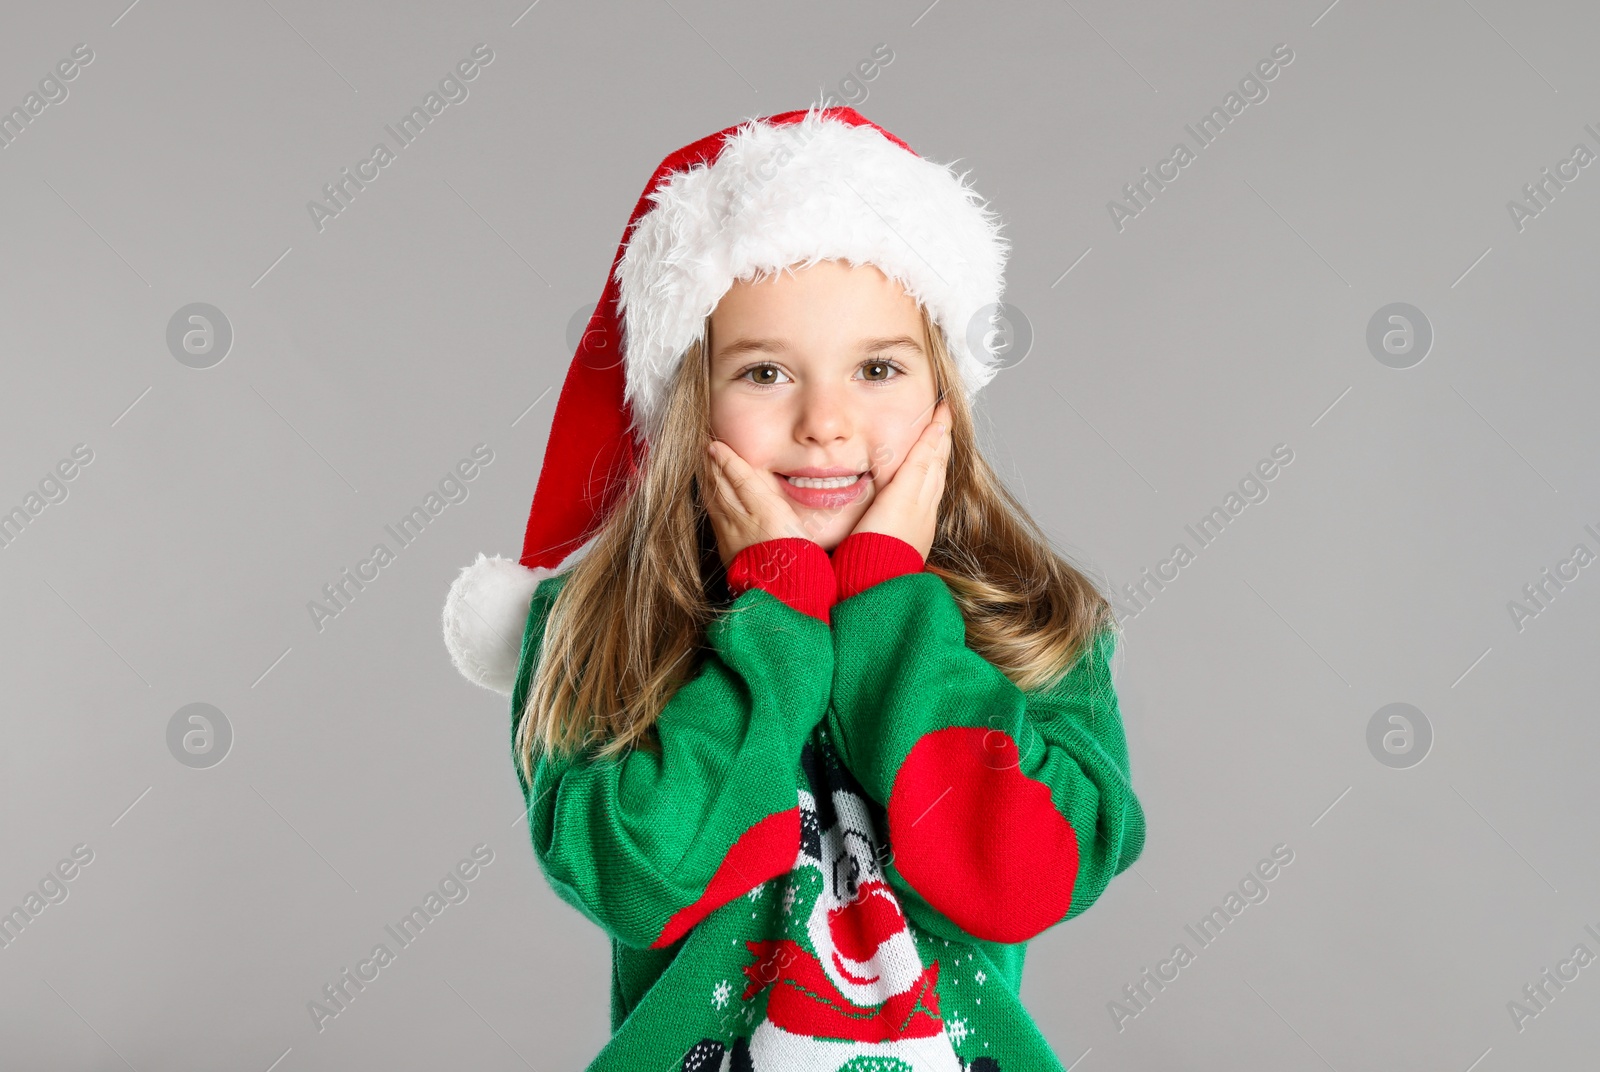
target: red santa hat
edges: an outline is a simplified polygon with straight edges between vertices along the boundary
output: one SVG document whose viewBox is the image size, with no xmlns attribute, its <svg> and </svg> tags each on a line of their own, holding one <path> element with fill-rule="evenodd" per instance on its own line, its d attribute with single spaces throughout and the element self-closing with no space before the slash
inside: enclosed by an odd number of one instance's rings
<svg viewBox="0 0 1600 1072">
<path fill-rule="evenodd" d="M 557 405 L 518 561 L 480 554 L 453 583 L 444 610 L 444 633 L 454 664 L 469 680 L 509 696 L 513 688 L 531 597 L 539 582 L 564 569 L 599 528 L 658 431 L 677 366 L 692 343 L 703 340 L 704 322 L 735 281 L 825 259 L 875 265 L 927 310 L 941 331 L 970 398 L 998 372 L 997 355 L 984 348 L 988 320 L 1001 302 L 1008 243 L 987 204 L 951 168 L 920 157 L 907 143 L 848 108 L 813 106 L 732 126 L 675 151 L 660 163 L 630 216 L 603 293 L 569 368 Z"/>
</svg>

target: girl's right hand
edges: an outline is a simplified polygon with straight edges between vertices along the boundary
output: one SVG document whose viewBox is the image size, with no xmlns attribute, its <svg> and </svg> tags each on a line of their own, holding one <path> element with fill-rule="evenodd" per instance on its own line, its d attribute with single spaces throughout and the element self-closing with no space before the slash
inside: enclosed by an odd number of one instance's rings
<svg viewBox="0 0 1600 1072">
<path fill-rule="evenodd" d="M 739 552 L 751 545 L 782 537 L 811 538 L 801 525 L 798 517 L 787 498 L 763 479 L 733 450 L 724 443 L 714 440 L 708 445 L 715 488 L 705 504 L 717 539 L 719 554 L 725 568 Z"/>
</svg>

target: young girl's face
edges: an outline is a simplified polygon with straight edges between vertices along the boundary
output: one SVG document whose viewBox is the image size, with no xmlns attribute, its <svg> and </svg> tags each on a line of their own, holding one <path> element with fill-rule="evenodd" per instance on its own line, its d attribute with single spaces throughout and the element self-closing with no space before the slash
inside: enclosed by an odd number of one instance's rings
<svg viewBox="0 0 1600 1072">
<path fill-rule="evenodd" d="M 932 417 L 937 393 L 930 356 L 925 352 L 922 319 L 916 302 L 876 267 L 828 260 L 758 282 L 736 282 L 721 300 L 711 317 L 710 420 L 712 433 L 786 496 L 809 537 L 830 552 L 851 532 L 881 486 L 889 482 Z M 787 478 L 853 476 L 858 479 L 842 487 L 803 487 Z"/>
</svg>

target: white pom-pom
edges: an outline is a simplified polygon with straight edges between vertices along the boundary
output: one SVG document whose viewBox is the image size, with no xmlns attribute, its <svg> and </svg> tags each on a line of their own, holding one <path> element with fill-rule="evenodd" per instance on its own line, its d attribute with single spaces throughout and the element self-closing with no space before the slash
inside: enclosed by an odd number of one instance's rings
<svg viewBox="0 0 1600 1072">
<path fill-rule="evenodd" d="M 451 586 L 443 610 L 443 634 L 454 665 L 469 681 L 509 697 L 513 693 L 531 601 L 538 584 L 558 571 L 546 568 L 528 568 L 509 558 L 479 554 L 475 562 L 464 568 Z"/>
</svg>

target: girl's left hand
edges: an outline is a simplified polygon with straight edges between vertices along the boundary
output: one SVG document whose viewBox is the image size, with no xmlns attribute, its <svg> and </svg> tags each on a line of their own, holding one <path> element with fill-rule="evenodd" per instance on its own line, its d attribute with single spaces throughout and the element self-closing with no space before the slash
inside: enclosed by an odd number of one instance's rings
<svg viewBox="0 0 1600 1072">
<path fill-rule="evenodd" d="M 926 560 L 935 538 L 939 505 L 943 494 L 948 461 L 951 451 L 949 403 L 941 400 L 934 410 L 932 420 L 912 446 L 905 460 L 888 483 L 877 489 L 871 503 L 852 532 L 876 532 L 896 537 L 913 546 Z"/>
</svg>

